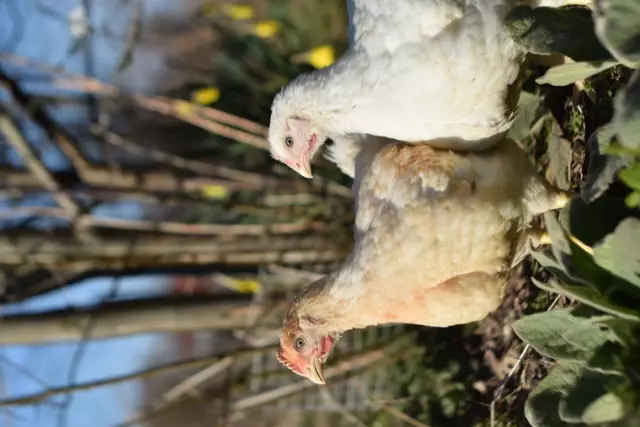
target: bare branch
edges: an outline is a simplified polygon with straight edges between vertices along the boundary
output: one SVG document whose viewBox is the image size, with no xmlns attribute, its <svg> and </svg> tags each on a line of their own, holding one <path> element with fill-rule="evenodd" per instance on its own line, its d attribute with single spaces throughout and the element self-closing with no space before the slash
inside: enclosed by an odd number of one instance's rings
<svg viewBox="0 0 640 427">
<path fill-rule="evenodd" d="M 331 393 L 328 388 L 324 387 L 321 390 L 321 394 L 326 401 L 332 406 L 334 407 L 336 411 L 342 415 L 351 425 L 358 427 L 366 427 L 366 424 L 363 422 L 356 416 L 345 408 L 340 402 L 335 399 Z"/>
<path fill-rule="evenodd" d="M 239 350 L 226 354 L 201 357 L 178 361 L 122 375 L 94 381 L 88 381 L 66 386 L 48 388 L 42 392 L 0 400 L 0 406 L 8 406 L 31 405 L 38 403 L 57 395 L 72 392 L 92 389 L 150 377 L 175 371 L 189 368 L 193 368 L 216 363 L 226 358 L 230 357 L 235 359 L 241 357 L 274 350 L 276 347 L 264 347 L 262 348 L 252 348 Z"/>
<path fill-rule="evenodd" d="M 260 136 L 266 137 L 268 133 L 268 128 L 257 123 L 232 114 L 208 107 L 200 110 L 201 114 L 211 119 L 218 121 L 222 123 L 226 123 L 233 126 L 253 133 Z"/>
<path fill-rule="evenodd" d="M 83 92 L 113 96 L 118 95 L 128 97 L 139 106 L 148 110 L 174 117 L 218 135 L 262 149 L 268 149 L 269 145 L 265 138 L 267 131 L 265 127 L 242 118 L 208 107 L 204 107 L 181 100 L 162 97 L 149 97 L 139 94 L 127 95 L 114 86 L 99 81 L 95 79 L 71 73 L 51 67 L 45 64 L 40 64 L 23 57 L 7 54 L 0 54 L 0 60 L 8 61 L 16 65 L 29 65 L 66 77 L 54 81 L 59 87 Z M 40 103 L 33 100 L 22 91 L 16 82 L 0 72 L 0 83 L 6 86 L 17 103 L 43 128 L 69 158 L 85 183 L 96 186 L 103 185 L 112 188 L 108 183 L 119 171 L 96 170 L 84 157 L 71 141 L 70 137 L 57 126 Z M 258 174 L 216 166 L 216 176 L 264 186 L 287 187 L 283 180 L 265 177 Z M 331 194 L 349 198 L 353 196 L 351 188 L 316 177 L 314 183 L 323 187 Z M 305 188 L 309 188 L 309 184 L 293 179 L 293 186 L 298 187 L 303 183 Z M 116 181 L 120 182 L 126 179 L 116 175 Z M 220 124 L 226 123 L 239 129 Z M 218 120 L 220 123 L 210 120 Z"/>
<path fill-rule="evenodd" d="M 79 262 L 74 269 L 62 270 L 49 270 L 41 268 L 35 268 L 31 267 L 30 271 L 7 278 L 2 284 L 4 293 L 0 296 L 0 303 L 10 303 L 22 301 L 30 297 L 38 295 L 57 288 L 72 284 L 83 279 L 82 273 L 90 272 L 92 262 L 86 262 L 84 266 Z M 109 276 L 113 276 L 114 272 L 109 270 Z"/>
<path fill-rule="evenodd" d="M 16 124 L 5 114 L 0 114 L 0 130 L 5 136 L 7 141 L 12 147 L 23 159 L 26 166 L 41 183 L 47 189 L 52 192 L 55 199 L 65 211 L 67 216 L 71 218 L 77 216 L 79 212 L 79 208 L 73 200 L 65 194 L 60 192 L 60 187 L 55 179 L 33 151 L 22 135 Z"/>
<path fill-rule="evenodd" d="M 42 103 L 34 100 L 26 94 L 14 80 L 0 70 L 0 84 L 6 88 L 11 98 L 11 100 L 20 106 L 24 112 L 46 132 L 51 140 L 56 142 L 58 146 L 69 158 L 80 176 L 91 166 L 84 156 L 75 146 L 72 141 L 70 135 L 63 131 L 50 116 Z"/>
<path fill-rule="evenodd" d="M 19 373 L 37 383 L 41 386 L 46 388 L 48 385 L 46 382 L 34 374 L 28 369 L 24 366 L 14 361 L 6 356 L 0 351 L 0 361 L 5 364 L 9 366 Z"/>
<path fill-rule="evenodd" d="M 272 263 L 293 264 L 308 262 L 326 262 L 343 260 L 350 248 L 343 243 L 323 236 L 303 237 L 305 238 L 254 236 L 239 236 L 231 241 L 227 238 L 162 236 L 146 235 L 125 235 L 95 236 L 99 243 L 78 239 L 67 231 L 49 232 L 46 236 L 41 232 L 30 230 L 10 230 L 0 236 L 0 259 L 4 265 L 22 265 L 26 263 L 34 263 L 56 269 L 77 268 L 78 264 L 85 265 L 89 260 L 93 268 L 141 268 L 147 266 L 160 266 L 164 264 L 185 265 L 201 265 L 211 263 L 220 263 L 226 265 L 256 265 Z"/>
<path fill-rule="evenodd" d="M 91 308 L 67 309 L 31 314 L 4 316 L 0 333 L 0 345 L 17 344 L 41 343 L 82 339 L 86 326 L 92 323 L 91 336 L 96 339 L 152 332 L 169 332 L 207 330 L 230 330 L 243 328 L 246 324 L 247 316 L 255 315 L 254 311 L 261 311 L 262 307 L 249 305 L 250 297 L 242 295 L 226 295 L 222 297 L 157 298 L 105 303 Z M 279 303 L 284 310 L 285 300 Z"/>
<path fill-rule="evenodd" d="M 176 204 L 189 205 L 211 205 L 205 198 L 201 199 L 195 196 L 176 194 L 168 194 L 164 192 L 139 192 L 134 190 L 120 189 L 84 188 L 71 188 L 60 191 L 72 197 L 81 197 L 95 199 L 101 201 L 112 201 L 122 199 L 136 199 L 143 202 L 152 203 Z M 33 195 L 42 194 L 47 190 L 27 186 L 21 188 L 19 186 L 11 188 L 0 188 L 0 199 L 5 198 L 18 198 L 27 197 Z M 0 168 L 0 175 L 3 169 Z M 2 182 L 2 178 L 0 176 L 0 182 Z"/>
<path fill-rule="evenodd" d="M 310 221 L 305 219 L 290 223 L 257 225 L 245 224 L 188 224 L 179 222 L 139 220 L 102 217 L 86 214 L 78 218 L 78 224 L 84 227 L 88 226 L 138 231 L 150 231 L 168 234 L 235 236 L 244 235 L 293 234 L 303 232 L 318 232 L 327 228 L 327 224 L 319 221 Z M 53 217 L 61 219 L 70 219 L 63 209 L 53 207 L 23 206 L 0 211 L 0 220 L 20 216 L 40 216 Z"/>
<path fill-rule="evenodd" d="M 109 95 L 125 95 L 114 86 L 104 83 L 92 78 L 69 72 L 62 68 L 52 66 L 34 61 L 23 56 L 5 53 L 0 53 L 0 60 L 8 62 L 15 66 L 31 66 L 39 69 L 47 73 L 56 74 L 59 76 L 59 81 L 65 88 L 67 84 L 76 90 L 86 92 L 99 93 Z M 192 106 L 198 107 L 198 112 L 211 119 L 263 137 L 267 135 L 267 128 L 249 120 L 209 107 Z M 143 107 L 146 99 L 157 99 L 141 96 L 135 100 L 135 97 L 139 95 L 133 95 L 135 101 L 142 101 Z M 152 106 L 149 103 L 147 107 Z"/>
<path fill-rule="evenodd" d="M 131 141 L 125 139 L 113 132 L 108 131 L 104 126 L 97 124 L 91 125 L 91 130 L 95 135 L 100 137 L 106 142 L 134 154 L 140 154 L 147 155 L 157 162 L 168 164 L 175 167 L 188 170 L 198 174 L 207 176 L 211 175 L 243 182 L 263 184 L 266 178 L 264 175 L 242 171 L 224 166 L 220 166 L 200 161 L 185 159 L 177 155 L 169 154 L 159 150 L 147 147 L 143 147 Z"/>
<path fill-rule="evenodd" d="M 264 180 L 255 183 L 243 182 L 236 182 L 227 180 L 181 175 L 168 169 L 122 169 L 116 170 L 98 167 L 91 167 L 85 170 L 82 180 L 89 186 L 111 189 L 126 189 L 141 192 L 194 192 L 201 191 L 208 186 L 221 186 L 231 190 L 261 190 L 265 188 L 265 184 L 277 183 L 285 188 L 296 188 L 305 187 L 308 191 L 309 187 L 302 182 L 297 184 L 289 180 L 272 181 Z M 1 168 L 0 173 L 0 184 L 11 188 L 20 187 L 25 188 L 42 188 L 41 182 L 29 174 L 15 169 Z M 61 174 L 63 179 L 71 180 L 69 173 L 51 174 L 55 179 Z"/>
<path fill-rule="evenodd" d="M 135 414 L 131 419 L 140 420 L 146 419 L 150 415 L 154 415 L 177 403 L 183 401 L 187 395 L 195 395 L 195 388 L 204 382 L 232 367 L 237 357 L 229 355 L 217 361 L 206 368 L 190 376 L 173 387 L 162 395 L 161 399 L 153 404 L 148 408 Z"/>
<path fill-rule="evenodd" d="M 200 106 L 186 101 L 157 96 L 146 96 L 139 94 L 128 94 L 129 98 L 140 107 L 165 115 L 174 117 L 215 134 L 261 149 L 268 149 L 268 144 L 264 136 L 260 136 L 211 120 L 211 116 L 224 117 L 218 114 L 209 112 L 209 117 L 205 117 L 204 112 L 213 108 Z M 111 96 L 116 95 L 127 96 L 113 86 L 88 77 L 76 76 L 72 78 L 58 78 L 54 80 L 54 84 L 57 88 Z M 224 116 L 232 116 L 226 112 Z M 234 125 L 240 123 L 236 121 Z"/>
<path fill-rule="evenodd" d="M 149 97 L 139 94 L 127 95 L 140 107 L 166 115 L 172 116 L 219 135 L 266 150 L 269 146 L 264 137 L 266 128 L 242 118 L 207 107 L 198 106 L 185 101 L 161 97 Z M 16 82 L 0 71 L 0 84 L 6 87 L 16 103 L 37 123 L 46 131 L 52 140 L 56 142 L 62 151 L 67 155 L 85 184 L 110 188 L 134 188 L 144 190 L 135 186 L 138 181 L 134 179 L 137 175 L 123 171 L 100 168 L 90 164 L 71 140 L 70 136 L 65 132 L 50 118 L 43 105 L 25 94 Z M 250 184 L 259 189 L 267 187 L 286 188 L 310 188 L 309 183 L 298 180 L 284 180 L 215 165 L 216 171 L 214 175 Z M 127 96 L 119 91 L 116 87 L 91 78 L 54 69 L 53 72 L 67 76 L 68 80 L 57 81 L 58 84 L 71 85 L 69 89 L 80 90 L 85 93 L 95 93 L 112 96 L 116 95 Z M 318 177 L 314 181 L 316 185 L 323 186 L 331 194 L 347 197 L 352 197 L 351 189 L 342 185 L 326 181 Z M 34 62 L 19 56 L 1 54 L 0 59 L 20 65 L 31 65 L 52 72 L 52 67 Z M 228 120 L 230 125 L 244 126 L 245 130 L 259 131 L 259 136 L 208 120 L 204 116 Z M 164 170 L 165 180 L 167 173 L 176 181 L 175 175 Z M 209 175 L 214 171 L 209 168 Z M 203 168 L 199 165 L 200 174 Z"/>
<path fill-rule="evenodd" d="M 325 370 L 325 378 L 336 378 L 342 375 L 370 368 L 381 363 L 390 363 L 403 355 L 403 350 L 414 340 L 414 334 L 406 333 L 384 345 L 373 349 L 368 349 L 339 361 Z M 307 391 L 317 386 L 306 378 L 280 387 L 237 400 L 231 404 L 230 411 L 232 415 L 231 420 L 242 418 L 244 413 L 266 404 L 271 403 L 298 393 Z M 156 418 L 161 415 L 180 406 L 186 399 L 174 401 L 145 413 L 134 416 L 119 424 L 118 427 L 127 427 Z M 293 375 L 289 372 L 286 372 L 281 369 L 277 374 Z"/>
<path fill-rule="evenodd" d="M 429 427 L 428 425 L 413 418 L 404 413 L 397 409 L 385 403 L 381 402 L 373 401 L 369 401 L 368 403 L 388 413 L 398 419 L 412 426 L 417 427 Z"/>
<path fill-rule="evenodd" d="M 234 357 L 228 356 L 218 361 L 217 361 L 206 368 L 187 378 L 179 383 L 163 394 L 162 399 L 163 401 L 168 402 L 179 399 L 192 391 L 201 384 L 209 380 L 233 365 Z"/>
<path fill-rule="evenodd" d="M 67 384 L 71 385 L 75 384 L 80 365 L 84 357 L 88 343 L 91 342 L 93 330 L 95 326 L 97 318 L 91 317 L 85 324 L 83 328 L 81 341 L 77 345 L 76 349 L 73 354 L 67 377 Z M 73 400 L 74 394 L 66 394 L 63 399 L 58 410 L 57 422 L 59 427 L 65 427 L 69 410 Z M 108 295 L 103 299 L 103 303 L 109 299 L 114 298 L 117 294 L 120 283 L 120 279 L 117 276 L 112 279 L 111 289 Z"/>
</svg>

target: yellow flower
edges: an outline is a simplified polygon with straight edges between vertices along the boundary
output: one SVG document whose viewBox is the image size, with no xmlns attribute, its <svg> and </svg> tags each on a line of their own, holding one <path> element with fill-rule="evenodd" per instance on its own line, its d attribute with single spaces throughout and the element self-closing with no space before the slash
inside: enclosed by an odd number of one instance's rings
<svg viewBox="0 0 640 427">
<path fill-rule="evenodd" d="M 210 199 L 222 199 L 227 197 L 229 192 L 228 188 L 221 185 L 208 185 L 203 187 L 201 190 L 203 196 Z"/>
<path fill-rule="evenodd" d="M 191 95 L 191 100 L 197 104 L 206 105 L 214 103 L 218 101 L 220 97 L 220 92 L 218 88 L 214 87 L 207 87 L 194 91 Z"/>
<path fill-rule="evenodd" d="M 263 39 L 267 39 L 272 37 L 276 35 L 280 31 L 281 27 L 280 23 L 274 20 L 266 20 L 264 21 L 259 21 L 253 26 L 254 34 L 259 37 Z"/>
<path fill-rule="evenodd" d="M 222 274 L 214 274 L 212 278 L 217 283 L 229 289 L 239 293 L 257 293 L 261 291 L 261 284 L 257 280 L 249 279 L 238 279 Z"/>
<path fill-rule="evenodd" d="M 223 10 L 224 14 L 231 18 L 235 20 L 242 21 L 250 20 L 254 17 L 255 13 L 253 7 L 246 5 L 238 5 L 232 4 L 230 5 L 224 5 Z"/>
<path fill-rule="evenodd" d="M 234 287 L 237 292 L 242 293 L 256 293 L 260 291 L 261 287 L 260 283 L 255 280 L 246 279 L 244 280 L 237 280 Z"/>
<path fill-rule="evenodd" d="M 189 102 L 180 100 L 177 100 L 174 104 L 175 109 L 178 115 L 183 116 L 190 116 L 194 114 L 196 107 L 195 105 Z"/>
<path fill-rule="evenodd" d="M 321 45 L 307 52 L 306 57 L 307 62 L 317 69 L 327 67 L 335 62 L 335 51 L 331 45 Z"/>
</svg>

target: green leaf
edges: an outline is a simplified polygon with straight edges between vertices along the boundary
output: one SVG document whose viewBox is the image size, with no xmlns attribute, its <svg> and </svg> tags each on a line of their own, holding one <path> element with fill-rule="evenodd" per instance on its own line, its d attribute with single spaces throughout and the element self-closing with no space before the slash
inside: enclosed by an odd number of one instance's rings
<svg viewBox="0 0 640 427">
<path fill-rule="evenodd" d="M 596 264 L 591 257 L 592 250 L 583 240 L 579 233 L 572 234 L 570 242 L 562 241 L 554 242 L 552 233 L 550 232 L 552 243 L 552 249 L 557 260 L 561 263 L 564 273 L 558 276 L 561 280 L 571 284 L 582 284 L 588 287 L 592 287 L 600 294 L 605 294 L 610 287 L 610 283 L 615 282 L 615 277 L 611 275 Z M 548 214 L 545 218 L 549 230 L 553 230 L 557 226 Z M 569 206 L 583 203 L 582 199 L 572 200 L 569 202 Z M 566 218 L 565 221 L 560 227 L 573 231 L 576 227 L 571 224 L 572 228 L 567 227 Z M 558 253 L 558 247 L 559 243 L 566 247 L 568 244 L 568 249 L 563 249 L 564 253 Z M 589 217 L 580 219 L 588 222 Z M 585 225 L 591 231 L 594 227 Z M 583 243 L 579 245 L 576 239 Z M 557 274 L 556 270 L 551 272 Z"/>
<path fill-rule="evenodd" d="M 619 61 L 630 67 L 635 68 L 640 67 L 640 3 L 636 0 L 602 0 L 596 2 L 593 13 L 595 18 L 595 31 L 599 39 Z"/>
<path fill-rule="evenodd" d="M 564 64 L 553 67 L 547 70 L 544 75 L 535 80 L 537 84 L 548 84 L 554 86 L 565 86 L 573 83 L 577 81 L 582 80 L 604 71 L 614 66 L 619 65 L 618 61 L 611 60 L 607 61 L 577 62 Z"/>
<path fill-rule="evenodd" d="M 613 393 L 608 393 L 601 396 L 596 400 L 587 406 L 583 414 L 583 419 L 586 423 L 591 425 L 617 421 L 623 418 L 629 411 L 629 405 L 619 396 Z"/>
<path fill-rule="evenodd" d="M 513 324 L 513 328 L 516 334 L 524 341 L 542 354 L 555 359 L 580 361 L 585 362 L 591 358 L 596 349 L 606 342 L 614 339 L 614 335 L 607 330 L 603 330 L 599 325 L 588 318 L 574 316 L 572 309 L 564 309 L 530 315 L 520 319 Z"/>
<path fill-rule="evenodd" d="M 516 118 L 508 133 L 508 137 L 518 142 L 531 134 L 531 126 L 534 122 L 539 117 L 542 104 L 542 98 L 538 95 L 523 91 L 518 101 L 517 112 Z"/>
<path fill-rule="evenodd" d="M 587 369 L 605 374 L 623 374 L 625 370 L 624 362 L 621 356 L 623 349 L 622 345 L 618 342 L 607 342 L 596 351 L 587 363 Z M 621 319 L 614 319 L 617 320 L 625 321 Z M 612 328 L 612 332 L 615 333 Z"/>
<path fill-rule="evenodd" d="M 625 147 L 637 153 L 640 153 L 640 70 L 636 70 L 632 76 L 628 84 L 618 92 L 614 99 L 614 103 L 615 111 L 613 121 L 620 139 L 620 143 Z"/>
<path fill-rule="evenodd" d="M 619 170 L 628 165 L 626 157 L 606 152 L 615 136 L 615 127 L 610 123 L 601 127 L 588 138 L 588 152 L 590 152 L 586 177 L 581 189 L 581 196 L 585 201 L 589 202 L 593 201 L 602 195 L 616 179 Z"/>
<path fill-rule="evenodd" d="M 577 7 L 563 8 L 516 6 L 510 10 L 505 20 L 506 28 L 513 39 L 530 52 L 541 55 L 563 54 L 570 57 L 576 61 L 602 61 L 612 59 L 611 55 L 601 44 L 595 34 L 593 20 L 589 9 Z"/>
<path fill-rule="evenodd" d="M 571 147 L 571 143 L 562 137 L 559 133 L 554 132 L 549 135 L 547 152 L 549 156 L 549 166 L 555 177 L 557 187 L 564 190 L 567 190 L 571 187 L 569 171 L 573 154 Z"/>
<path fill-rule="evenodd" d="M 566 396 L 561 399 L 559 405 L 559 415 L 562 420 L 572 423 L 584 422 L 590 424 L 618 421 L 628 412 L 630 408 L 627 402 L 616 394 L 608 391 L 610 389 L 626 390 L 626 393 L 619 393 L 625 396 L 632 392 L 627 391 L 630 382 L 623 376 L 618 374 L 606 374 L 585 369 L 580 376 L 573 387 L 568 390 Z M 610 406 L 603 406 L 607 402 Z"/>
<path fill-rule="evenodd" d="M 545 377 L 531 393 L 525 405 L 525 416 L 529 422 L 534 427 L 564 427 L 569 425 L 560 418 L 558 410 L 560 401 L 565 393 L 573 387 L 584 370 L 584 366 L 580 362 L 566 361 L 560 361 L 558 365 Z"/>
<path fill-rule="evenodd" d="M 609 234 L 602 242 L 594 246 L 594 261 L 600 266 L 613 274 L 626 280 L 630 283 L 640 287 L 640 220 L 633 218 L 627 218 L 620 223 L 613 233 Z"/>
<path fill-rule="evenodd" d="M 604 152 L 606 154 L 611 154 L 615 155 L 624 156 L 632 159 L 636 157 L 639 153 L 622 145 L 616 141 L 611 141 L 611 143 Z M 613 125 L 613 122 L 608 124 Z"/>
<path fill-rule="evenodd" d="M 611 330 L 616 337 L 619 343 L 627 347 L 632 347 L 640 344 L 640 323 L 637 321 L 628 320 L 619 318 L 604 318 L 600 319 L 596 319 L 595 321 L 604 325 Z"/>
<path fill-rule="evenodd" d="M 571 272 L 569 272 L 566 266 L 558 262 L 550 253 L 550 249 L 545 249 L 542 251 L 536 251 L 532 253 L 533 258 L 544 268 L 556 277 L 566 283 L 583 286 L 588 286 L 588 282 L 578 277 L 573 276 Z M 561 292 L 557 290 L 553 292 Z M 535 279 L 533 279 L 535 283 Z"/>
<path fill-rule="evenodd" d="M 636 208 L 640 206 L 640 193 L 638 192 L 633 192 L 628 195 L 625 199 L 625 204 L 630 208 Z"/>
<path fill-rule="evenodd" d="M 633 209 L 629 209 L 624 203 L 624 199 L 610 196 L 603 196 L 590 203 L 586 202 L 580 198 L 573 198 L 568 205 L 563 208 L 559 213 L 558 218 L 564 229 L 568 230 L 588 246 L 592 246 L 614 231 L 618 224 L 624 219 L 628 217 L 640 218 L 640 212 Z"/>
<path fill-rule="evenodd" d="M 596 145 L 594 145 L 594 148 L 597 148 L 598 152 L 604 154 L 608 147 L 610 146 L 616 135 L 615 126 L 611 123 L 607 123 L 596 130 L 592 136 Z"/>
<path fill-rule="evenodd" d="M 629 168 L 621 170 L 619 174 L 620 179 L 630 188 L 635 191 L 640 192 L 640 164 L 636 164 L 633 168 Z"/>
<path fill-rule="evenodd" d="M 551 247 L 555 260 L 562 261 L 565 256 L 571 256 L 571 247 L 565 232 L 557 218 L 555 212 L 546 212 L 544 216 L 547 232 L 548 233 L 552 243 Z"/>
<path fill-rule="evenodd" d="M 568 283 L 553 282 L 550 284 L 546 284 L 533 278 L 532 279 L 535 285 L 544 290 L 549 292 L 558 293 L 564 295 L 609 314 L 617 316 L 629 320 L 640 321 L 640 313 L 636 310 L 611 301 L 605 296 L 594 289 L 581 285 L 568 284 Z"/>
<path fill-rule="evenodd" d="M 608 425 L 608 427 L 635 427 L 640 426 L 640 406 L 634 410 L 635 411 L 629 414 L 622 420 L 613 423 Z"/>
</svg>

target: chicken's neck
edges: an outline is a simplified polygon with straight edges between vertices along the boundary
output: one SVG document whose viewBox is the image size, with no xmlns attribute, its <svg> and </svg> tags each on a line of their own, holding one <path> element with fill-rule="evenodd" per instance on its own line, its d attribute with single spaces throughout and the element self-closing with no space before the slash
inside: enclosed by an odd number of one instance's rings
<svg viewBox="0 0 640 427">
<path fill-rule="evenodd" d="M 353 120 L 352 113 L 363 93 L 363 85 L 369 78 L 368 68 L 363 66 L 362 61 L 356 58 L 356 53 L 348 52 L 337 62 L 331 66 L 298 77 L 289 84 L 285 90 L 284 98 L 288 105 L 284 108 L 285 117 L 298 115 L 312 119 L 325 133 L 341 135 L 352 133 L 359 133 L 357 123 Z"/>
<path fill-rule="evenodd" d="M 360 283 L 361 278 L 339 271 L 331 274 L 324 279 L 313 284 L 301 295 L 299 303 L 300 310 L 298 314 L 302 316 L 307 316 L 323 327 L 325 333 L 341 333 L 348 330 L 374 326 L 385 322 L 376 308 L 380 302 L 376 300 L 377 296 L 370 293 L 361 293 L 362 289 L 367 288 Z"/>
</svg>

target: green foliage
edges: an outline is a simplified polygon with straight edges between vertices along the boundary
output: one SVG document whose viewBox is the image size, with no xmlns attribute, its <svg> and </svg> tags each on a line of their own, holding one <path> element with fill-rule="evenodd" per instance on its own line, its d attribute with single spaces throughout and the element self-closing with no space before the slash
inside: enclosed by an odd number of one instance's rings
<svg viewBox="0 0 640 427">
<path fill-rule="evenodd" d="M 609 0 L 600 2 L 594 11 L 595 21 L 596 21 L 595 30 L 598 37 L 616 59 L 628 66 L 634 68 L 640 68 L 640 3 L 636 0 Z"/>
<path fill-rule="evenodd" d="M 594 323 L 590 318 L 576 316 L 573 309 L 567 309 L 548 312 L 538 313 L 522 318 L 513 325 L 515 333 L 540 353 L 546 356 L 558 359 L 586 362 L 602 344 L 615 338 L 613 332 L 601 330 L 598 324 Z"/>
<path fill-rule="evenodd" d="M 615 95 L 613 119 L 592 134 L 588 141 L 590 151 L 589 170 L 581 198 L 575 198 L 557 215 L 547 214 L 545 218 L 552 246 L 534 254 L 535 259 L 556 278 L 549 282 L 534 281 L 541 289 L 569 296 L 580 303 L 577 307 L 535 314 L 521 319 L 514 324 L 516 334 L 540 353 L 557 360 L 558 364 L 530 395 L 525 406 L 525 416 L 534 427 L 557 427 L 575 425 L 638 426 L 640 399 L 636 390 L 640 389 L 640 221 L 640 185 L 640 71 L 635 71 L 629 83 Z M 589 12 L 577 8 L 557 9 L 517 7 L 509 16 L 507 23 L 515 40 L 531 52 L 541 54 L 561 53 L 579 61 L 550 68 L 536 83 L 561 86 L 588 79 L 621 63 L 630 67 L 640 67 L 640 3 L 636 0 L 608 0 L 600 3 L 594 12 L 595 25 Z M 626 197 L 606 195 L 617 178 L 627 186 Z M 602 55 L 603 44 L 611 53 Z"/>
<path fill-rule="evenodd" d="M 610 123 L 596 130 L 588 139 L 588 149 L 590 153 L 588 165 L 588 172 L 582 187 L 582 197 L 585 201 L 589 202 L 593 201 L 603 195 L 610 186 L 614 183 L 619 172 L 624 168 L 629 166 L 629 162 L 625 156 L 613 153 L 610 149 L 613 141 L 617 138 L 614 125 Z"/>
<path fill-rule="evenodd" d="M 526 92 L 522 92 L 518 101 L 518 114 L 512 126 L 509 131 L 509 137 L 512 139 L 517 141 L 522 140 L 529 136 L 531 127 L 534 122 L 541 117 L 542 109 L 542 99 L 539 95 Z"/>
<path fill-rule="evenodd" d="M 587 9 L 579 7 L 556 8 L 519 6 L 513 8 L 506 18 L 506 25 L 513 39 L 529 52 L 539 54 L 564 54 L 578 62 L 565 64 L 550 68 L 544 75 L 537 79 L 537 83 L 558 86 L 563 86 L 590 78 L 621 63 L 632 68 L 640 68 L 640 3 L 636 0 L 606 0 L 598 3 L 593 13 Z M 618 172 L 621 180 L 632 190 L 626 197 L 627 206 L 637 208 L 640 203 L 640 69 L 634 73 L 626 86 L 619 91 L 614 100 L 614 117 L 611 124 L 595 132 L 589 141 L 591 151 L 589 170 L 582 195 L 586 201 L 592 201 L 603 194 L 615 182 Z"/>
<path fill-rule="evenodd" d="M 606 61 L 612 59 L 611 55 L 600 43 L 595 33 L 591 12 L 587 9 L 579 7 L 561 8 L 517 6 L 510 11 L 505 20 L 506 26 L 512 38 L 529 52 L 542 55 L 563 54 L 577 61 Z"/>
<path fill-rule="evenodd" d="M 608 61 L 574 62 L 556 66 L 550 69 L 541 77 L 535 81 L 539 84 L 549 84 L 555 86 L 565 86 L 580 80 L 583 80 L 617 65 L 620 63 L 614 60 L 606 60 Z"/>
<path fill-rule="evenodd" d="M 640 287 L 640 251 L 637 250 L 640 242 L 640 221 L 633 218 L 627 218 L 620 223 L 614 232 L 610 234 L 600 243 L 594 247 L 594 260 L 598 265 L 611 273 L 616 274 L 630 283 Z"/>
<path fill-rule="evenodd" d="M 615 107 L 614 125 L 620 138 L 620 143 L 633 154 L 640 155 L 640 71 L 635 71 L 628 85 L 619 92 L 616 98 Z M 640 18 L 637 23 L 640 27 Z"/>
<path fill-rule="evenodd" d="M 580 363 L 564 361 L 558 364 L 539 384 L 538 386 L 530 395 L 525 406 L 525 416 L 532 426 L 536 427 L 541 426 L 550 427 L 565 426 L 560 417 L 557 409 L 563 396 L 575 385 L 579 376 L 582 367 Z"/>
<path fill-rule="evenodd" d="M 540 353 L 557 360 L 559 364 L 539 385 L 529 397 L 525 411 L 528 420 L 535 427 L 555 427 L 579 423 L 593 425 L 622 420 L 636 407 L 638 400 L 634 390 L 640 386 L 640 378 L 636 373 L 638 362 L 636 355 L 640 348 L 640 253 L 637 249 L 640 238 L 640 220 L 633 216 L 635 212 L 626 207 L 622 200 L 605 196 L 588 205 L 577 197 L 561 211 L 558 220 L 551 214 L 546 215 L 548 230 L 553 244 L 551 248 L 535 254 L 535 258 L 559 279 L 548 284 L 535 281 L 543 289 L 571 297 L 583 304 L 573 308 L 535 314 L 521 319 L 514 324 L 516 334 Z"/>
<path fill-rule="evenodd" d="M 216 107 L 221 109 L 261 123 L 268 123 L 271 103 L 275 94 L 285 85 L 299 74 L 310 71 L 314 68 L 309 65 L 292 60 L 295 55 L 302 53 L 322 44 L 330 44 L 336 47 L 337 54 L 346 48 L 346 14 L 344 2 L 339 0 L 307 0 L 303 2 L 292 0 L 275 0 L 268 3 L 256 19 L 277 21 L 281 27 L 280 31 L 271 38 L 262 39 L 253 34 L 249 29 L 250 25 L 245 22 L 234 21 L 222 15 L 208 18 L 220 39 L 220 47 L 213 57 L 215 68 L 209 80 L 202 82 L 206 85 L 216 85 L 223 89 Z M 309 14 L 313 15 L 314 19 L 309 19 Z"/>
</svg>

